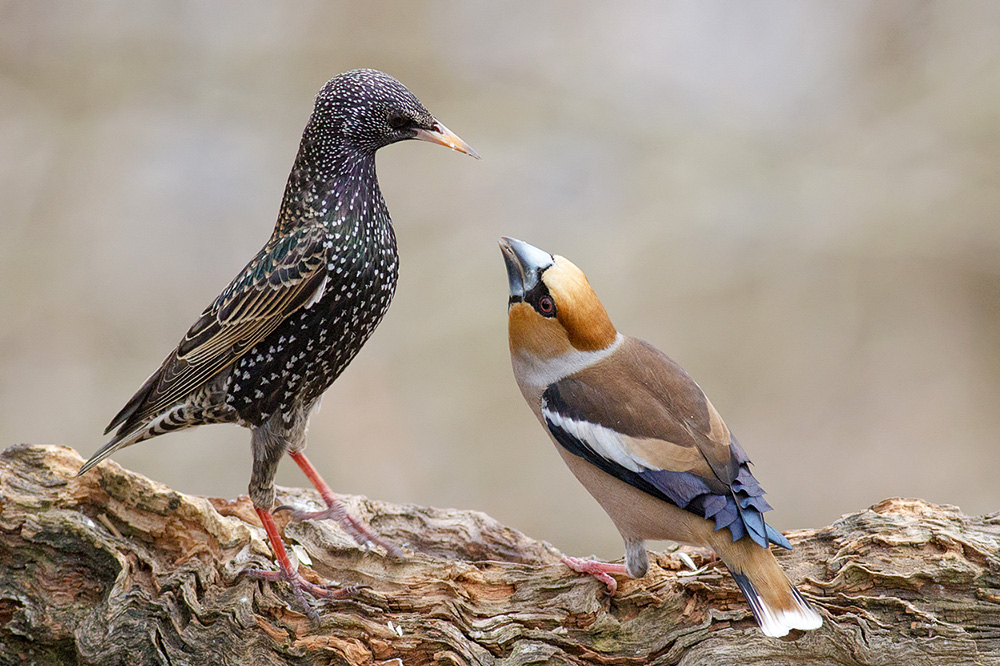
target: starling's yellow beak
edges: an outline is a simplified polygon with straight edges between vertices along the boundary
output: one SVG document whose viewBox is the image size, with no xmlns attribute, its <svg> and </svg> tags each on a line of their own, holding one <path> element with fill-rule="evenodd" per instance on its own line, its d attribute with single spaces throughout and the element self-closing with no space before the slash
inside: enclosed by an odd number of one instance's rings
<svg viewBox="0 0 1000 666">
<path fill-rule="evenodd" d="M 481 159 L 478 153 L 462 139 L 443 125 L 439 121 L 435 120 L 431 130 L 418 129 L 414 138 L 439 144 L 468 155 L 477 159 Z"/>
</svg>

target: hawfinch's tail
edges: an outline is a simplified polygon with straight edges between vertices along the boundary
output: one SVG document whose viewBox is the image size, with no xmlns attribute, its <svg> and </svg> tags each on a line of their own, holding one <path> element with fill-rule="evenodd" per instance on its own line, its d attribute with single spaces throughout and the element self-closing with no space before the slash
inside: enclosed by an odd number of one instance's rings
<svg viewBox="0 0 1000 666">
<path fill-rule="evenodd" d="M 720 555 L 747 601 L 763 633 L 770 637 L 784 637 L 792 629 L 807 630 L 818 629 L 822 624 L 822 617 L 809 604 L 787 578 L 769 549 L 765 549 L 746 538 L 730 544 Z"/>
</svg>

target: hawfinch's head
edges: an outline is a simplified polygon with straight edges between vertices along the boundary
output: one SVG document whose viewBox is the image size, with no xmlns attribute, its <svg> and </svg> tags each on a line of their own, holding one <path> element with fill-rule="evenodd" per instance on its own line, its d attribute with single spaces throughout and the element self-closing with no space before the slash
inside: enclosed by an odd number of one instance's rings
<svg viewBox="0 0 1000 666">
<path fill-rule="evenodd" d="M 594 352 L 606 349 L 616 341 L 617 332 L 583 272 L 567 259 L 553 255 L 520 240 L 504 237 L 499 242 L 504 257 L 510 287 L 509 308 L 509 334 L 511 351 L 541 359 L 552 359 L 571 352 Z"/>
</svg>

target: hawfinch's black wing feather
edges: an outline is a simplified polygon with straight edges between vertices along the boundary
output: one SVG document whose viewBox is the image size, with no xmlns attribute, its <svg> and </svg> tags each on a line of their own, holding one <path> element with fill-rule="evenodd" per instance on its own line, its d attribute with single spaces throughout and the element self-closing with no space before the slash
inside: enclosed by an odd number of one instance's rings
<svg viewBox="0 0 1000 666">
<path fill-rule="evenodd" d="M 321 227 L 304 227 L 287 236 L 271 240 L 206 310 L 188 332 L 177 348 L 139 390 L 109 425 L 107 431 L 119 426 L 122 434 L 174 404 L 232 363 L 263 339 L 295 311 L 314 302 L 321 296 L 326 283 L 326 234 Z"/>
<path fill-rule="evenodd" d="M 769 541 L 790 549 L 787 539 L 765 523 L 762 514 L 771 508 L 763 497 L 764 492 L 750 472 L 748 458 L 697 384 L 674 362 L 654 348 L 638 340 L 627 339 L 617 353 L 591 367 L 550 385 L 542 395 L 542 415 L 553 437 L 566 450 L 640 490 L 716 523 L 716 529 L 729 528 L 734 541 L 747 536 L 765 548 Z"/>
</svg>

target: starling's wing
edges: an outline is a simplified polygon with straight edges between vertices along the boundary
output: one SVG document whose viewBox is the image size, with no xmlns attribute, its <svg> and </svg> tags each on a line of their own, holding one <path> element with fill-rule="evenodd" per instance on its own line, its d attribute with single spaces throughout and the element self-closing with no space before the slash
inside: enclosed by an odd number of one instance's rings
<svg viewBox="0 0 1000 666">
<path fill-rule="evenodd" d="M 286 236 L 271 240 L 193 325 L 175 350 L 112 421 L 105 432 L 121 425 L 120 435 L 182 400 L 191 392 L 229 365 L 262 340 L 297 310 L 311 306 L 323 295 L 327 281 L 327 251 L 325 230 L 309 226 Z"/>
<path fill-rule="evenodd" d="M 789 548 L 787 540 L 763 521 L 762 513 L 770 509 L 759 485 L 749 471 L 749 460 L 701 389 L 676 363 L 648 344 L 627 337 L 617 354 L 549 386 L 543 394 L 542 415 L 555 440 L 568 451 L 644 492 L 715 522 L 717 530 L 728 526 L 734 541 L 747 536 L 766 548 L 768 541 Z"/>
</svg>

